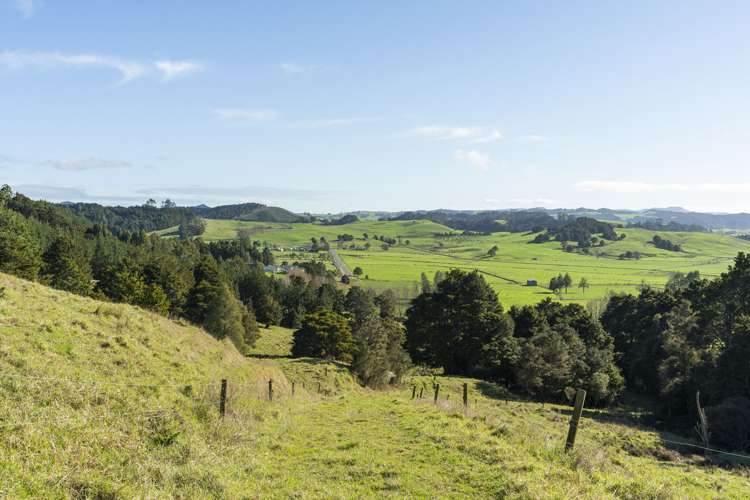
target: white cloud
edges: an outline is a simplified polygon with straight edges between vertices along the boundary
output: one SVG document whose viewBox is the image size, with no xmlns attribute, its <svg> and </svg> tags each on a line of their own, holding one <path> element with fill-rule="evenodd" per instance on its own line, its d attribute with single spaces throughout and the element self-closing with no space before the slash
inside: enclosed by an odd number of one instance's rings
<svg viewBox="0 0 750 500">
<path fill-rule="evenodd" d="M 214 110 L 214 114 L 225 120 L 246 121 L 262 121 L 273 120 L 279 116 L 279 112 L 271 109 L 257 109 L 235 108 L 223 108 Z"/>
<path fill-rule="evenodd" d="M 459 161 L 468 163 L 482 171 L 487 171 L 491 165 L 491 161 L 488 155 L 479 152 L 475 150 L 471 150 L 465 151 L 460 149 L 455 152 L 455 158 Z"/>
<path fill-rule="evenodd" d="M 17 10 L 21 12 L 24 18 L 29 18 L 33 15 L 35 11 L 35 7 L 34 0 L 15 0 L 14 4 Z"/>
<path fill-rule="evenodd" d="M 150 65 L 137 61 L 99 54 L 67 54 L 55 52 L 2 51 L 0 55 L 0 66 L 12 70 L 35 69 L 40 70 L 60 68 L 87 69 L 108 69 L 118 72 L 121 77 L 120 83 L 126 83 L 150 72 L 157 71 L 162 74 L 163 80 L 171 80 L 203 69 L 202 65 L 188 61 L 157 61 Z"/>
<path fill-rule="evenodd" d="M 60 170 L 71 171 L 76 171 L 119 168 L 128 168 L 133 166 L 131 163 L 123 161 L 109 160 L 93 157 L 85 157 L 81 158 L 60 160 L 48 160 L 40 163 Z"/>
<path fill-rule="evenodd" d="M 185 76 L 185 75 L 201 71 L 204 69 L 202 65 L 191 61 L 162 60 L 154 62 L 154 65 L 159 72 L 161 72 L 163 80 L 170 80 Z"/>
<path fill-rule="evenodd" d="M 486 143 L 499 141 L 503 137 L 499 130 L 481 126 L 455 126 L 433 125 L 414 127 L 407 132 L 407 136 L 419 137 L 436 140 L 462 140 L 471 143 Z"/>
<path fill-rule="evenodd" d="M 137 62 L 96 54 L 65 54 L 53 52 L 35 52 L 5 51 L 0 53 L 0 65 L 15 70 L 30 68 L 37 69 L 46 69 L 58 67 L 85 68 L 101 68 L 114 70 L 120 73 L 123 83 L 143 75 L 146 71 L 145 66 Z"/>
<path fill-rule="evenodd" d="M 735 193 L 746 194 L 750 193 L 750 183 L 734 183 L 730 184 L 722 183 L 696 183 L 692 184 L 678 183 L 655 183 L 620 181 L 583 181 L 574 185 L 579 191 L 595 192 L 628 193 L 684 192 L 694 192 Z"/>
<path fill-rule="evenodd" d="M 378 119 L 371 117 L 351 117 L 345 118 L 341 118 L 333 118 L 307 122 L 298 122 L 291 124 L 293 127 L 310 128 L 322 128 L 341 127 L 372 123 Z"/>
<path fill-rule="evenodd" d="M 299 74 L 311 72 L 317 69 L 317 66 L 313 65 L 304 65 L 293 63 L 280 63 L 279 66 L 280 70 L 286 75 L 290 76 L 299 75 Z"/>
</svg>

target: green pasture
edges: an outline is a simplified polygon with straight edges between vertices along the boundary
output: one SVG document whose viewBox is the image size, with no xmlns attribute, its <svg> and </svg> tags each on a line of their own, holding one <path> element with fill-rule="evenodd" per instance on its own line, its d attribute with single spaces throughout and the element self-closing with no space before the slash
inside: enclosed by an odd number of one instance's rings
<svg viewBox="0 0 750 500">
<path fill-rule="evenodd" d="M 658 249 L 649 243 L 656 232 L 642 229 L 617 229 L 627 238 L 591 249 L 591 255 L 564 252 L 559 242 L 531 244 L 534 235 L 526 233 L 496 233 L 485 236 L 462 236 L 460 232 L 429 221 L 366 221 L 339 226 L 326 226 L 315 224 L 287 224 L 224 220 L 209 220 L 204 239 L 208 241 L 237 238 L 240 230 L 249 232 L 251 238 L 283 248 L 278 259 L 305 258 L 305 254 L 289 254 L 289 248 L 309 243 L 311 238 L 326 238 L 351 268 L 360 267 L 365 271 L 359 285 L 379 290 L 391 288 L 413 293 L 423 271 L 432 279 L 436 271 L 447 271 L 454 268 L 481 271 L 506 305 L 533 303 L 548 297 L 566 301 L 584 302 L 603 297 L 612 292 L 634 292 L 643 284 L 662 288 L 673 273 L 699 270 L 704 277 L 717 276 L 728 267 L 738 252 L 750 250 L 750 242 L 716 233 L 675 232 L 661 233 L 662 237 L 682 245 L 683 252 L 672 252 Z M 546 288 L 550 279 L 560 273 L 571 273 L 575 285 L 558 297 Z M 382 243 L 373 239 L 374 235 L 400 238 L 400 242 L 386 250 L 381 249 Z M 620 260 L 618 256 L 628 251 L 639 252 L 644 256 L 638 260 Z M 356 238 L 354 242 L 336 243 L 338 234 L 351 234 Z M 351 245 L 365 246 L 364 233 L 368 233 L 370 246 L 368 250 L 350 250 Z M 585 277 L 591 286 L 587 290 L 579 289 L 576 284 Z M 495 245 L 499 248 L 495 257 L 487 257 L 487 251 Z M 526 286 L 527 280 L 536 280 L 539 286 Z M 163 235 L 175 231 L 167 229 Z"/>
</svg>

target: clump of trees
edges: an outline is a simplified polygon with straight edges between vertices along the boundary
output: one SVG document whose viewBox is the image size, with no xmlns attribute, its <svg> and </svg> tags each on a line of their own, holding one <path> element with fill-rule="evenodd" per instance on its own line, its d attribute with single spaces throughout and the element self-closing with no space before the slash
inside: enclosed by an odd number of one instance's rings
<svg viewBox="0 0 750 500">
<path fill-rule="evenodd" d="M 682 252 L 682 246 L 674 243 L 669 240 L 665 239 L 658 235 L 654 235 L 652 240 L 652 244 L 657 248 L 670 251 L 677 252 Z"/>
<path fill-rule="evenodd" d="M 613 224 L 602 222 L 592 218 L 584 217 L 580 217 L 572 220 L 561 218 L 561 225 L 555 225 L 549 228 L 544 232 L 538 233 L 530 243 L 544 243 L 554 240 L 561 242 L 565 251 L 571 252 L 577 250 L 585 251 L 595 246 L 603 246 L 606 242 L 603 240 L 615 241 L 623 239 L 625 235 L 619 235 L 615 232 Z M 577 242 L 577 247 L 573 246 L 566 242 Z"/>
<path fill-rule="evenodd" d="M 192 216 L 181 223 L 178 228 L 178 234 L 180 238 L 185 239 L 191 237 L 202 235 L 205 231 L 207 226 L 206 221 L 202 217 Z"/>
<path fill-rule="evenodd" d="M 740 253 L 729 270 L 713 281 L 703 280 L 694 275 L 686 282 L 683 277 L 661 292 L 645 286 L 638 295 L 618 295 L 611 298 L 602 318 L 603 325 L 613 338 L 616 350 L 621 356 L 620 364 L 629 387 L 634 390 L 657 398 L 662 406 L 662 418 L 689 431 L 696 422 L 695 394 L 699 389 L 715 444 L 736 449 L 750 450 L 750 420 L 741 418 L 750 415 L 750 316 L 750 256 Z"/>
<path fill-rule="evenodd" d="M 477 376 L 500 381 L 528 395 L 550 399 L 565 399 L 565 388 L 586 387 L 594 400 L 603 403 L 613 400 L 623 387 L 623 379 L 615 363 L 613 342 L 595 318 L 578 304 L 564 305 L 547 300 L 537 305 L 511 309 L 509 314 L 505 312 L 495 293 L 478 272 L 451 270 L 432 292 L 424 292 L 413 301 L 406 318 L 407 348 L 414 361 L 441 368 L 448 374 Z"/>
<path fill-rule="evenodd" d="M 638 260 L 642 258 L 642 254 L 640 252 L 636 251 L 626 251 L 618 256 L 619 261 L 620 260 Z"/>
<path fill-rule="evenodd" d="M 569 287 L 573 285 L 573 279 L 569 273 L 564 274 L 560 274 L 557 276 L 550 279 L 549 288 L 551 290 L 555 293 L 560 293 L 564 289 L 567 294 Z"/>
<path fill-rule="evenodd" d="M 338 310 L 320 309 L 305 315 L 302 325 L 294 334 L 294 340 L 292 352 L 294 356 L 319 357 L 349 363 L 353 372 L 363 385 L 378 388 L 399 381 L 411 364 L 410 359 L 404 348 L 405 338 L 404 327 L 395 317 L 395 295 L 389 291 L 377 296 L 373 293 L 353 286 L 340 304 L 331 304 Z"/>
</svg>

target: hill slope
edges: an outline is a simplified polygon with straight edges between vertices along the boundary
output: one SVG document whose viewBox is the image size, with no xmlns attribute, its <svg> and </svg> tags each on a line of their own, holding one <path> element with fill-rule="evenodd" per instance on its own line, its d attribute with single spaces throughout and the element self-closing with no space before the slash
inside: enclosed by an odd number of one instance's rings
<svg viewBox="0 0 750 500">
<path fill-rule="evenodd" d="M 657 434 L 607 412 L 586 412 L 575 453 L 561 452 L 569 408 L 518 401 L 505 402 L 503 389 L 479 381 L 440 377 L 442 397 L 436 407 L 429 398 L 411 401 L 411 386 L 376 393 L 356 387 L 343 366 L 318 360 L 287 358 L 291 331 L 278 328 L 263 331 L 261 341 L 248 359 L 193 326 L 179 324 L 132 307 L 96 302 L 0 274 L 5 295 L 0 301 L 0 493 L 11 498 L 127 498 L 138 497 L 219 498 L 350 498 L 354 497 L 595 498 L 740 498 L 750 490 L 750 481 L 739 473 L 701 466 L 701 457 L 685 456 L 665 447 Z M 227 416 L 219 420 L 217 403 L 220 378 L 229 379 Z M 465 380 L 471 387 L 471 408 L 465 415 L 459 406 L 459 387 Z M 428 391 L 431 378 L 416 377 L 409 381 Z M 274 402 L 267 402 L 267 378 L 274 378 Z M 292 398 L 290 381 L 296 381 L 296 393 Z"/>
</svg>

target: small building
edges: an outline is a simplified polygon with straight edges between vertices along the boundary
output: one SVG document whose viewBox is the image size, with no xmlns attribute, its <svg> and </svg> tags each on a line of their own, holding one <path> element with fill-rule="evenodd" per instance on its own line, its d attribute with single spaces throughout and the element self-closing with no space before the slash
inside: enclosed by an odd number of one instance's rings
<svg viewBox="0 0 750 500">
<path fill-rule="evenodd" d="M 538 284 L 537 280 L 530 279 L 528 280 L 527 281 L 526 286 L 535 287 L 538 285 Z"/>
</svg>

